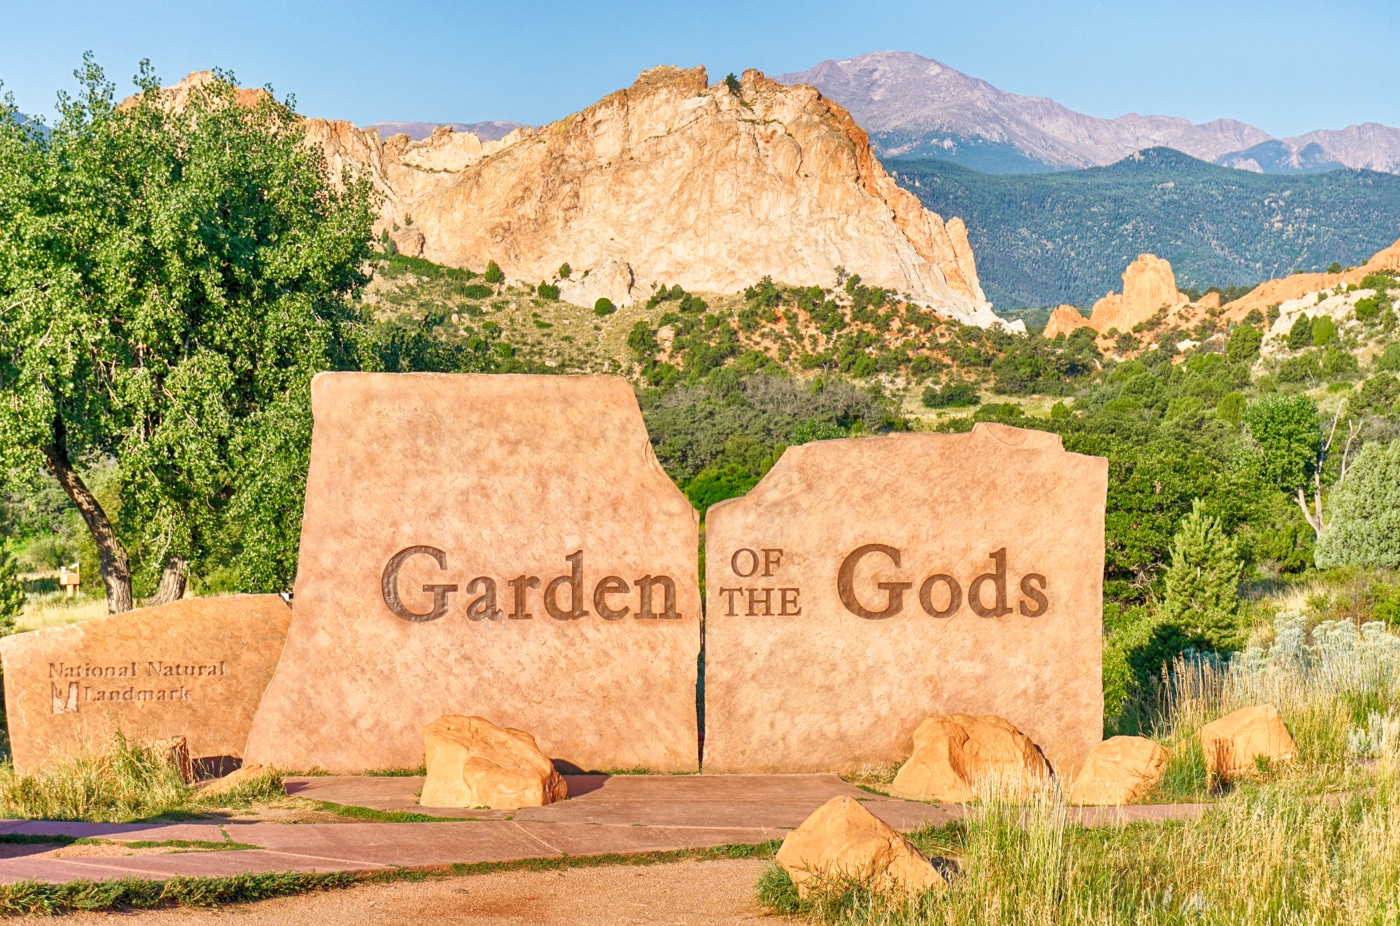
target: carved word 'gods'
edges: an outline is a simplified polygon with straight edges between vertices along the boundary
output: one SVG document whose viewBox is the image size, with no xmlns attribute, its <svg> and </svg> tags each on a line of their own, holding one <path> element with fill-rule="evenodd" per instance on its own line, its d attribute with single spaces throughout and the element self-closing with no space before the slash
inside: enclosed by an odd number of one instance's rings
<svg viewBox="0 0 1400 926">
<path fill-rule="evenodd" d="M 590 600 L 596 613 L 606 621 L 619 621 L 631 614 L 636 619 L 679 619 L 683 616 L 677 609 L 676 582 L 668 575 L 643 575 L 630 583 L 616 575 L 604 576 L 593 585 L 591 598 L 586 598 L 583 574 L 583 553 L 581 549 L 563 558 L 571 566 L 569 574 L 553 578 L 543 588 L 542 601 L 545 612 L 557 621 L 577 620 L 589 616 L 590 612 L 585 606 Z M 406 561 L 417 555 L 430 556 L 440 569 L 447 571 L 447 553 L 437 548 L 419 545 L 405 548 L 390 558 L 382 573 L 381 588 L 384 603 L 395 616 L 410 622 L 426 622 L 443 618 L 449 610 L 449 595 L 459 592 L 459 584 L 423 584 L 422 591 L 432 596 L 431 610 L 421 612 L 410 609 L 400 596 L 399 575 Z M 529 591 L 541 587 L 540 577 L 522 574 L 503 583 L 510 591 L 509 597 L 512 610 L 508 613 L 498 607 L 498 582 L 492 577 L 477 575 L 465 584 L 465 593 L 472 597 L 465 612 L 470 620 L 532 620 Z M 626 597 L 636 592 L 636 613 Z M 659 597 L 661 609 L 655 608 Z"/>
<path fill-rule="evenodd" d="M 837 578 L 837 593 L 845 609 L 862 618 L 878 620 L 895 616 L 904 609 L 904 594 L 915 587 L 915 582 L 875 582 L 878 592 L 857 589 L 855 579 L 856 568 L 866 557 L 885 558 L 895 567 L 901 566 L 901 551 L 891 546 L 876 543 L 859 546 L 842 561 Z M 1014 613 L 1008 599 L 1007 551 L 1004 547 L 989 554 L 993 566 L 992 571 L 976 575 L 966 589 L 966 605 L 979 617 L 998 617 Z M 918 585 L 917 598 L 922 609 L 931 616 L 942 619 L 953 616 L 964 603 L 964 589 L 958 579 L 947 573 L 928 574 Z M 1025 617 L 1037 617 L 1045 613 L 1048 606 L 1046 575 L 1028 572 L 1019 579 L 1020 597 L 1015 610 Z"/>
</svg>

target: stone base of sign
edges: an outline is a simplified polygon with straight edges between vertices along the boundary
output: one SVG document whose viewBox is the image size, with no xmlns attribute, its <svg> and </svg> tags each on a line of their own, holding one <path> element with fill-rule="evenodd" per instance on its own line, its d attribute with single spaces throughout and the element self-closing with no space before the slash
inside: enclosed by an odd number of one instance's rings
<svg viewBox="0 0 1400 926">
<path fill-rule="evenodd" d="M 144 742 L 182 740 L 193 770 L 242 759 L 255 710 L 282 653 L 292 612 L 277 595 L 240 595 L 231 597 L 191 599 L 76 624 L 13 635 L 0 640 L 6 707 L 14 765 L 20 774 L 30 774 L 62 759 L 103 750 L 114 731 Z"/>
<path fill-rule="evenodd" d="M 707 514 L 706 771 L 744 773 L 843 771 L 900 763 L 910 755 L 915 728 L 929 715 L 957 713 L 1003 717 L 1041 747 L 1057 775 L 1071 775 L 1102 736 L 1101 603 L 1107 460 L 1066 452 L 1055 434 L 980 422 L 970 434 L 912 434 L 816 442 L 790 448 L 749 494 L 714 505 Z"/>
<path fill-rule="evenodd" d="M 445 713 L 478 716 L 500 726 L 528 730 L 563 772 L 642 767 L 657 771 L 695 771 L 699 762 L 696 696 L 701 610 L 697 573 L 698 515 L 656 460 L 631 385 L 619 377 L 323 373 L 311 383 L 314 426 L 291 631 L 280 666 L 260 707 L 249 742 L 248 759 L 282 769 L 348 772 L 419 766 L 423 759 L 422 728 Z"/>
</svg>

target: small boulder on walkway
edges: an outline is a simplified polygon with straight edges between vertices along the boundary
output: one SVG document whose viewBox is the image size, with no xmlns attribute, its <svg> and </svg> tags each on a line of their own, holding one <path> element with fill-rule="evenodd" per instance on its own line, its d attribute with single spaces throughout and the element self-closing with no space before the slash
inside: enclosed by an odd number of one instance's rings
<svg viewBox="0 0 1400 926">
<path fill-rule="evenodd" d="M 1199 732 L 1200 742 L 1208 770 L 1215 776 L 1226 780 L 1250 774 L 1256 770 L 1258 758 L 1274 762 L 1284 762 L 1293 759 L 1297 753 L 1296 745 L 1278 712 L 1272 705 L 1264 704 L 1242 708 L 1203 726 Z"/>
<path fill-rule="evenodd" d="M 270 774 L 272 770 L 268 767 L 260 764 L 253 764 L 241 767 L 222 777 L 208 781 L 200 786 L 200 794 L 207 796 L 222 795 L 230 792 L 244 784 Z"/>
<path fill-rule="evenodd" d="M 961 803 L 974 799 L 976 782 L 989 778 L 1029 786 L 1050 776 L 1050 768 L 1039 748 L 1013 725 L 1000 717 L 954 714 L 928 717 L 914 732 L 914 751 L 893 780 L 890 793 L 894 796 L 915 800 L 948 803 Z"/>
<path fill-rule="evenodd" d="M 1069 797 L 1070 803 L 1080 805 L 1121 805 L 1130 803 L 1148 793 L 1161 777 L 1168 763 L 1169 754 L 1161 745 L 1147 738 L 1132 736 L 1114 736 L 1094 747 L 1073 782 Z"/>
<path fill-rule="evenodd" d="M 908 840 L 850 797 L 842 796 L 827 801 L 784 839 L 775 859 L 796 885 L 799 895 L 805 897 L 814 888 L 846 881 L 857 882 L 877 891 L 896 891 L 918 894 L 947 885 L 942 875 Z"/>
<path fill-rule="evenodd" d="M 421 806 L 434 807 L 510 809 L 544 805 L 567 799 L 567 785 L 550 760 L 537 746 L 532 735 L 521 730 L 500 727 L 480 717 L 446 715 L 428 724 L 423 730 L 427 773 L 419 802 Z"/>
</svg>

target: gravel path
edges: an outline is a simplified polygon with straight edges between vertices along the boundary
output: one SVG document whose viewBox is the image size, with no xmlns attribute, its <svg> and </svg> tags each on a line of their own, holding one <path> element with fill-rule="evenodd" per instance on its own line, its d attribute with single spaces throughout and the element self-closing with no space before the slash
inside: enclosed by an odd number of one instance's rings
<svg viewBox="0 0 1400 926">
<path fill-rule="evenodd" d="M 349 889 L 315 893 L 214 910 L 184 908 L 156 911 L 73 915 L 60 921 L 71 926 L 118 922 L 135 926 L 195 926 L 229 922 L 252 926 L 344 926 L 363 923 L 378 926 L 420 926 L 443 923 L 485 926 L 621 926 L 656 924 L 663 926 L 730 926 L 747 923 L 774 926 L 792 921 L 764 915 L 753 899 L 754 886 L 767 861 L 747 859 L 591 868 L 577 868 L 543 872 L 514 871 L 425 881 L 359 885 Z M 53 925 L 53 918 L 22 918 L 11 922 Z"/>
</svg>

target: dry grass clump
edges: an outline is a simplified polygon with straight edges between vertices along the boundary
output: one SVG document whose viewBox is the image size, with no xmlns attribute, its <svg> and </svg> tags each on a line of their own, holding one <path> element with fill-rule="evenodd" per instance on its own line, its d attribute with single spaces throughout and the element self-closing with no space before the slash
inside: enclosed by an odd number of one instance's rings
<svg viewBox="0 0 1400 926">
<path fill-rule="evenodd" d="M 279 778 L 272 773 L 250 780 L 223 794 L 205 796 L 183 777 L 177 760 L 167 748 L 136 742 L 116 732 L 102 750 L 71 759 L 35 775 L 18 775 L 9 761 L 0 765 L 0 816 L 11 818 L 111 822 L 132 822 L 166 816 L 194 814 L 220 807 L 236 807 L 286 796 Z"/>
<path fill-rule="evenodd" d="M 24 608 L 16 620 L 16 632 L 23 632 L 64 625 L 105 617 L 107 612 L 105 599 L 80 596 L 70 599 L 65 598 L 61 592 L 28 595 Z"/>
</svg>

